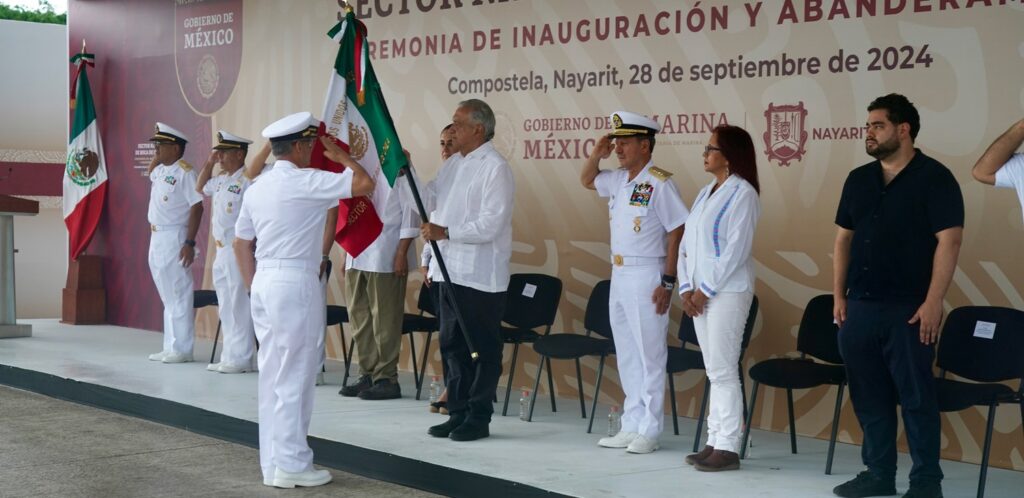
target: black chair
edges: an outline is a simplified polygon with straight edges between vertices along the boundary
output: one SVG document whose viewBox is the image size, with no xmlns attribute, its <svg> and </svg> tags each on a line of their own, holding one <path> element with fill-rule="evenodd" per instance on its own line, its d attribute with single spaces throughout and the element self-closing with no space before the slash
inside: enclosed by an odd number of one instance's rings
<svg viewBox="0 0 1024 498">
<path fill-rule="evenodd" d="M 217 296 L 215 290 L 195 290 L 193 294 L 193 308 L 197 310 L 207 306 L 219 306 Z M 209 363 L 214 363 L 217 346 L 221 330 L 221 322 L 218 315 L 218 324 L 215 335 L 213 347 Z"/>
<path fill-rule="evenodd" d="M 353 346 L 354 340 L 350 340 L 349 344 L 346 346 L 344 324 L 349 322 L 349 315 L 346 307 L 338 305 L 326 305 L 326 319 L 325 326 L 328 328 L 334 326 L 338 326 L 340 341 L 342 346 L 343 360 L 345 367 L 344 379 L 342 385 L 346 384 L 349 377 Z M 322 371 L 326 371 L 326 366 L 325 364 Z"/>
<path fill-rule="evenodd" d="M 416 392 L 415 400 L 419 400 L 424 382 L 432 334 L 440 329 L 437 317 L 436 304 L 429 288 L 424 284 L 420 289 L 417 304 L 419 314 L 405 313 L 403 318 L 402 329 L 402 334 L 408 334 L 411 348 L 411 354 Z M 421 365 L 417 369 L 417 362 L 415 346 L 412 333 L 421 332 L 426 334 L 426 338 Z"/>
<path fill-rule="evenodd" d="M 535 342 L 541 335 L 532 329 L 544 327 L 544 335 L 548 335 L 555 319 L 562 290 L 562 281 L 556 277 L 543 274 L 512 274 L 508 285 L 506 303 L 502 321 L 509 326 L 502 326 L 500 331 L 504 344 L 514 344 L 502 416 L 507 415 L 510 394 L 513 385 L 519 344 Z M 556 411 L 553 379 L 550 370 L 550 359 L 547 358 L 549 391 L 552 405 L 552 411 Z"/>
<path fill-rule="evenodd" d="M 685 345 L 689 344 L 700 347 L 696 334 L 692 318 L 683 313 L 677 337 L 683 342 L 681 347 L 669 346 L 668 351 L 667 370 L 673 421 L 674 434 L 679 435 L 678 419 L 674 378 L 674 374 L 696 369 L 705 370 L 702 353 L 698 350 L 687 349 Z M 739 359 L 739 371 L 744 413 L 746 415 L 745 377 L 742 366 L 745 351 L 750 341 L 759 307 L 757 296 L 753 296 L 746 320 L 741 342 L 741 349 Z M 693 445 L 693 451 L 697 453 L 710 393 L 710 380 L 706 377 L 701 405 L 697 420 L 698 424 Z"/>
<path fill-rule="evenodd" d="M 975 406 L 988 406 L 977 498 L 983 498 L 996 408 L 1001 403 L 1020 404 L 1021 415 L 1024 422 L 1024 312 L 1014 309 L 998 307 L 969 306 L 955 309 L 949 314 L 942 332 L 937 354 L 937 365 L 940 369 L 940 376 L 935 380 L 939 410 L 943 412 L 959 411 Z M 982 321 L 991 325 L 992 333 L 987 335 L 981 327 Z M 946 378 L 947 372 L 973 382 L 967 382 Z M 1017 391 L 1002 382 L 1014 380 L 1019 382 Z"/>
<path fill-rule="evenodd" d="M 838 345 L 838 329 L 833 318 L 833 295 L 819 295 L 809 301 L 804 311 L 799 328 L 797 340 L 797 350 L 801 353 L 800 358 L 779 358 L 762 361 L 750 368 L 749 374 L 753 382 L 750 405 L 742 440 L 741 457 L 745 457 L 758 390 L 760 384 L 786 389 L 788 406 L 791 449 L 793 454 L 797 454 L 796 435 L 792 389 L 807 389 L 824 385 L 838 385 L 838 390 L 832 424 L 825 474 L 831 474 L 832 463 L 844 390 L 846 385 L 846 375 Z M 814 362 L 808 355 L 829 363 Z"/>
<path fill-rule="evenodd" d="M 343 360 L 345 367 L 344 379 L 342 385 L 346 384 L 349 377 L 350 368 L 352 356 L 352 341 L 346 346 L 344 324 L 349 322 L 349 315 L 346 307 L 338 305 L 326 305 L 325 337 L 327 333 L 327 329 L 333 326 L 338 326 L 340 341 L 342 346 Z M 324 280 L 329 282 L 333 268 L 333 261 L 327 260 L 324 275 Z M 322 367 L 322 372 L 326 372 L 326 361 Z"/>
<path fill-rule="evenodd" d="M 584 323 L 585 335 L 570 333 L 560 333 L 547 335 L 537 338 L 532 347 L 541 357 L 531 399 L 528 420 L 531 422 L 541 376 L 546 361 L 550 366 L 550 358 L 561 359 L 571 359 L 575 361 L 580 405 L 582 418 L 587 418 L 583 390 L 580 358 L 587 356 L 599 356 L 600 359 L 590 419 L 586 433 L 591 433 L 602 378 L 605 359 L 615 351 L 609 315 L 609 298 L 610 280 L 605 280 L 598 283 L 591 292 L 585 312 Z M 602 337 L 591 337 L 592 332 Z"/>
</svg>

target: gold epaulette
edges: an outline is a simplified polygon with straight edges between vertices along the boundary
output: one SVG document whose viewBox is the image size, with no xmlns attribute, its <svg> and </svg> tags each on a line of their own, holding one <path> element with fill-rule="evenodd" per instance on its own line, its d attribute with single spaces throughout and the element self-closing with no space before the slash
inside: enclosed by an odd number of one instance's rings
<svg viewBox="0 0 1024 498">
<path fill-rule="evenodd" d="M 652 166 L 649 170 L 650 174 L 654 177 L 660 181 L 665 181 L 672 176 L 672 173 L 662 169 Z"/>
<path fill-rule="evenodd" d="M 179 160 L 180 167 L 181 167 L 183 171 L 188 172 L 192 170 L 193 166 L 185 160 L 181 159 L 182 160 Z"/>
</svg>

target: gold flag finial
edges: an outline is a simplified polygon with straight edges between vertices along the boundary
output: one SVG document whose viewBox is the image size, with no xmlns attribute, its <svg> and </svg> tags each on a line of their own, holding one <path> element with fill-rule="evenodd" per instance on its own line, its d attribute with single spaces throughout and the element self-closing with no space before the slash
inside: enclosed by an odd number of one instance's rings
<svg viewBox="0 0 1024 498">
<path fill-rule="evenodd" d="M 346 14 L 353 11 L 352 7 L 348 4 L 347 0 L 337 0 L 338 5 L 341 10 L 337 15 L 338 22 L 339 21 L 343 20 Z"/>
</svg>

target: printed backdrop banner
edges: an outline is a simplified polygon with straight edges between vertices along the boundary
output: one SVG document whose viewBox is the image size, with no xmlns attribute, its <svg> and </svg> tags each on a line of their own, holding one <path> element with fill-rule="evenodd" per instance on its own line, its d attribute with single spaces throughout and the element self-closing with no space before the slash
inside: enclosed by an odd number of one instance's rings
<svg viewBox="0 0 1024 498">
<path fill-rule="evenodd" d="M 758 296 L 762 304 L 744 366 L 793 351 L 803 306 L 815 295 L 831 292 L 833 221 L 841 187 L 850 170 L 870 160 L 863 148 L 867 103 L 886 92 L 904 93 L 919 107 L 923 125 L 916 145 L 949 167 L 962 186 L 966 205 L 966 225 L 960 261 L 945 303 L 947 310 L 967 304 L 1024 307 L 1024 268 L 1018 254 L 1024 239 L 1021 210 L 1013 193 L 980 185 L 969 171 L 990 142 L 1024 114 L 1024 1 L 909 0 L 659 1 L 457 1 L 355 0 L 350 3 L 368 28 L 372 61 L 399 134 L 422 178 L 430 179 L 439 167 L 438 136 L 461 100 L 478 97 L 490 103 L 497 115 L 495 146 L 511 161 L 517 186 L 512 271 L 556 274 L 565 284 L 556 329 L 580 330 L 587 297 L 595 283 L 610 276 L 606 202 L 579 185 L 578 174 L 597 138 L 609 130 L 608 114 L 623 109 L 645 114 L 662 124 L 653 161 L 670 173 L 688 205 L 710 177 L 703 171 L 701 153 L 713 127 L 724 122 L 747 128 L 757 144 L 763 213 L 754 244 Z M 148 182 L 138 172 L 152 154 L 144 142 L 155 120 L 165 121 L 195 137 L 185 157 L 198 165 L 207 155 L 212 131 L 220 128 L 254 138 L 266 124 L 290 112 L 321 110 L 327 82 L 318 75 L 333 62 L 338 45 L 321 35 L 337 21 L 337 2 L 177 0 L 173 2 L 71 1 L 70 40 L 84 39 L 112 61 L 91 77 L 100 108 L 112 190 L 98 240 L 108 259 L 109 316 L 115 323 L 157 329 L 160 305 L 145 267 Z M 218 105 L 199 106 L 210 71 L 190 75 L 174 68 L 187 42 L 176 34 L 197 29 L 234 29 L 229 47 L 216 46 Z M 974 409 L 943 415 L 943 456 L 979 462 L 984 411 Z M 997 409 L 992 464 L 1024 470 L 1019 412 L 1012 405 Z M 836 390 L 821 388 L 801 393 L 796 401 L 798 432 L 827 439 Z M 786 431 L 784 392 L 766 390 L 753 422 L 760 427 Z M 703 390 L 703 372 L 691 372 L 676 378 L 680 414 L 695 416 Z M 842 441 L 859 442 L 862 437 L 846 400 L 839 434 Z M 575 395 L 574 369 L 557 365 L 560 394 Z M 605 373 L 603 403 L 622 400 L 616 373 Z M 217 319 L 200 313 L 200 334 L 212 336 Z M 342 302 L 340 271 L 330 283 L 330 301 Z M 584 361 L 584 376 L 592 383 L 597 362 Z M 411 281 L 407 307 L 413 309 L 419 281 Z M 672 342 L 681 312 L 677 301 L 672 310 Z M 329 352 L 336 357 L 341 347 L 332 333 Z M 201 267 L 203 288 L 212 288 L 208 271 Z M 237 84 L 228 84 L 230 68 L 238 66 Z M 524 354 L 519 369 L 536 359 Z M 219 25 L 206 17 L 221 13 Z M 601 166 L 616 167 L 614 157 Z"/>
</svg>

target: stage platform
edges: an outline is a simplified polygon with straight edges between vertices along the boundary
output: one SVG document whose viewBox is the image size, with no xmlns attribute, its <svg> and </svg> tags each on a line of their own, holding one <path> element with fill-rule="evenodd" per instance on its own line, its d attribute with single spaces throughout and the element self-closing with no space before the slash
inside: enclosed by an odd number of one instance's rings
<svg viewBox="0 0 1024 498">
<path fill-rule="evenodd" d="M 789 454 L 788 434 L 754 431 L 752 437 L 755 444 L 741 471 L 716 474 L 700 473 L 683 463 L 683 457 L 690 452 L 696 420 L 680 418 L 680 436 L 673 436 L 668 415 L 660 450 L 650 455 L 634 455 L 595 446 L 606 426 L 607 407 L 599 406 L 594 434 L 588 434 L 575 399 L 560 399 L 558 413 L 551 413 L 547 399 L 540 395 L 532 424 L 517 419 L 518 405 L 510 408 L 510 417 L 495 416 L 488 439 L 463 444 L 427 436 L 426 427 L 443 421 L 445 417 L 427 412 L 427 401 L 417 401 L 411 374 L 403 374 L 403 400 L 366 401 L 338 396 L 342 365 L 331 361 L 326 384 L 317 387 L 310 437 L 318 464 L 442 494 L 457 496 L 706 497 L 832 497 L 831 488 L 860 472 L 859 446 L 838 443 L 832 476 L 823 475 L 828 441 L 800 437 L 798 455 Z M 161 349 L 160 334 L 113 326 L 68 326 L 53 320 L 24 320 L 33 326 L 33 337 L 0 340 L 0 383 L 139 417 L 255 447 L 257 440 L 256 374 L 226 375 L 205 371 L 212 342 L 196 341 L 196 363 L 169 365 L 147 361 L 148 354 Z M 943 460 L 945 497 L 966 497 L 975 495 L 979 466 Z M 1024 486 L 1024 473 L 990 468 L 986 495 L 992 497 L 1020 497 Z M 907 454 L 900 454 L 898 489 L 905 492 L 910 463 Z"/>
</svg>

